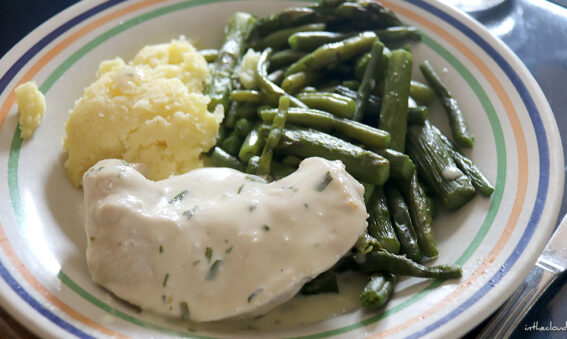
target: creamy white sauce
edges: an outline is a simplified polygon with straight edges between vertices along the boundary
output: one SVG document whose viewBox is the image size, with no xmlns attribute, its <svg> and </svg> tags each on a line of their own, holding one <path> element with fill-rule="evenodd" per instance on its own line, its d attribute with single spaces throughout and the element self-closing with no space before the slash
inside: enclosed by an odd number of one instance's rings
<svg viewBox="0 0 567 339">
<path fill-rule="evenodd" d="M 448 166 L 443 170 L 442 174 L 443 178 L 444 178 L 447 180 L 453 180 L 458 178 L 464 175 L 460 169 L 456 167 L 452 166 Z"/>
<path fill-rule="evenodd" d="M 346 172 L 342 163 L 311 157 L 301 163 L 299 170 L 284 179 L 267 184 L 254 177 L 226 168 L 203 168 L 158 182 L 149 181 L 131 166 L 119 160 L 103 160 L 91 168 L 83 178 L 86 211 L 87 253 L 88 266 L 94 281 L 106 287 L 119 297 L 148 311 L 173 316 L 183 315 L 195 321 L 209 321 L 262 314 L 293 297 L 306 282 L 332 266 L 352 247 L 365 228 L 367 215 L 363 200 L 363 187 Z"/>
</svg>

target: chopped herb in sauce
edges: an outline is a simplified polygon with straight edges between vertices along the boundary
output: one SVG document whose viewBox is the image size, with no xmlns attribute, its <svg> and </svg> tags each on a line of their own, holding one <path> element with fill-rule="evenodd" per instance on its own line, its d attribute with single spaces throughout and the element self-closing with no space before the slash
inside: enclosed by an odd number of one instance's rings
<svg viewBox="0 0 567 339">
<path fill-rule="evenodd" d="M 253 299 L 255 297 L 264 290 L 262 289 L 264 288 L 259 288 L 257 289 L 250 294 L 247 299 L 248 302 L 251 302 Z"/>
<path fill-rule="evenodd" d="M 254 211 L 257 207 L 258 203 L 258 201 L 252 201 L 250 205 L 249 206 L 249 210 L 250 212 Z"/>
<path fill-rule="evenodd" d="M 92 242 L 94 242 L 96 238 L 93 236 L 92 236 L 88 239 Z"/>
<path fill-rule="evenodd" d="M 246 175 L 245 178 L 246 180 L 254 182 L 266 183 L 266 181 L 262 178 L 258 176 L 250 175 Z"/>
<path fill-rule="evenodd" d="M 189 320 L 189 310 L 188 303 L 186 302 L 180 302 L 180 304 L 181 318 L 184 320 Z"/>
<path fill-rule="evenodd" d="M 196 260 L 194 261 L 193 261 L 192 265 L 193 263 L 193 267 L 194 266 L 198 265 L 201 261 L 202 260 Z"/>
<path fill-rule="evenodd" d="M 189 191 L 185 190 L 181 192 L 168 202 L 171 204 L 174 204 L 179 202 L 184 199 L 184 197 L 189 193 L 187 192 Z"/>
<path fill-rule="evenodd" d="M 270 226 L 266 224 L 265 224 L 262 226 L 265 231 L 269 231 L 270 230 Z"/>
<path fill-rule="evenodd" d="M 213 251 L 213 249 L 209 247 L 206 247 L 205 254 L 206 259 L 207 257 L 207 262 L 211 262 L 210 261 L 212 257 Z"/>
<path fill-rule="evenodd" d="M 238 188 L 237 193 L 238 194 L 240 194 L 242 191 L 244 187 L 244 184 L 243 184 Z"/>
<path fill-rule="evenodd" d="M 288 185 L 290 186 L 285 186 L 281 187 L 282 189 L 289 190 L 293 192 L 298 192 L 299 189 L 294 185 Z"/>
<path fill-rule="evenodd" d="M 326 173 L 319 183 L 315 186 L 315 190 L 319 192 L 320 192 L 324 191 L 331 182 L 333 179 L 332 175 L 331 175 L 330 171 L 327 171 Z"/>
<path fill-rule="evenodd" d="M 163 253 L 163 247 L 161 244 L 159 247 L 159 253 Z"/>
<path fill-rule="evenodd" d="M 130 166 L 130 163 L 127 161 L 123 159 L 121 160 L 123 165 L 126 166 Z"/>
<path fill-rule="evenodd" d="M 162 302 L 165 303 L 166 303 L 166 295 L 162 295 L 161 298 L 162 298 Z"/>
<path fill-rule="evenodd" d="M 304 208 L 306 209 L 310 208 L 309 207 L 308 203 L 304 203 Z"/>
<path fill-rule="evenodd" d="M 232 249 L 233 251 L 233 246 L 231 246 L 225 250 L 226 255 L 227 254 L 231 253 Z"/>
<path fill-rule="evenodd" d="M 183 211 L 183 216 L 184 216 L 189 220 L 194 216 L 197 210 L 198 206 L 196 206 L 194 207 L 184 212 Z"/>
<path fill-rule="evenodd" d="M 166 274 L 163 281 L 163 287 L 166 287 L 168 279 L 169 279 L 169 273 L 166 273 Z"/>
<path fill-rule="evenodd" d="M 207 280 L 211 280 L 215 279 L 219 269 L 222 262 L 221 258 L 214 261 L 214 262 L 211 266 L 205 278 Z"/>
</svg>

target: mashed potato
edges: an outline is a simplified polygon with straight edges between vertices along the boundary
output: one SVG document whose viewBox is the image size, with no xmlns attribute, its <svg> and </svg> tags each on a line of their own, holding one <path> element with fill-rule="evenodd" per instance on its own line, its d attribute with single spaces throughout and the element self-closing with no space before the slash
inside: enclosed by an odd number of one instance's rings
<svg viewBox="0 0 567 339">
<path fill-rule="evenodd" d="M 69 179 L 75 187 L 81 186 L 83 173 L 101 159 L 120 158 L 132 163 L 141 164 L 147 169 L 146 175 L 149 179 L 160 180 L 175 174 L 183 173 L 203 165 L 199 155 L 213 146 L 222 116 L 222 109 L 212 113 L 207 111 L 208 98 L 203 93 L 209 73 L 206 61 L 190 43 L 181 38 L 170 43 L 144 47 L 128 65 L 120 58 L 100 63 L 97 80 L 87 88 L 71 112 L 67 122 L 63 148 L 69 154 L 65 165 Z"/>
<path fill-rule="evenodd" d="M 25 140 L 29 139 L 40 124 L 46 108 L 44 95 L 39 91 L 37 85 L 32 80 L 18 86 L 15 90 L 16 101 L 18 106 L 19 124 L 21 132 L 20 137 Z"/>
</svg>

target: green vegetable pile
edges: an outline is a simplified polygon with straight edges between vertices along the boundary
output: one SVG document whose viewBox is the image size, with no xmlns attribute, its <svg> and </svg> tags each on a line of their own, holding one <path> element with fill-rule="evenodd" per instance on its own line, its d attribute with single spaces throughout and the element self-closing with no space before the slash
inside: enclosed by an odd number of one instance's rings
<svg viewBox="0 0 567 339">
<path fill-rule="evenodd" d="M 337 292 L 336 274 L 348 270 L 364 272 L 370 280 L 360 295 L 362 305 L 371 308 L 381 307 L 389 300 L 399 275 L 444 279 L 461 277 L 461 268 L 453 265 L 426 266 L 422 264 L 438 256 L 432 226 L 437 204 L 453 211 L 471 200 L 477 192 L 489 197 L 495 189 L 476 166 L 459 151 L 460 147 L 473 147 L 474 140 L 457 102 L 429 62 L 425 61 L 419 67 L 428 84 L 412 80 L 413 57 L 410 45 L 419 41 L 421 36 L 415 28 L 403 25 L 395 14 L 373 1 L 322 0 L 314 6 L 291 8 L 261 19 L 244 12 L 236 13 L 225 28 L 225 40 L 220 50 L 202 50 L 212 70 L 212 79 L 206 93 L 211 97 L 210 110 L 223 104 L 225 117 L 217 138 L 217 145 L 207 155 L 211 166 L 229 167 L 274 181 L 293 172 L 304 158 L 316 156 L 344 162 L 348 172 L 365 185 L 365 201 L 369 215 L 367 232 L 351 251 L 332 268 L 305 285 L 302 294 Z M 451 140 L 428 121 L 429 105 L 439 99 L 447 113 L 452 132 Z"/>
</svg>

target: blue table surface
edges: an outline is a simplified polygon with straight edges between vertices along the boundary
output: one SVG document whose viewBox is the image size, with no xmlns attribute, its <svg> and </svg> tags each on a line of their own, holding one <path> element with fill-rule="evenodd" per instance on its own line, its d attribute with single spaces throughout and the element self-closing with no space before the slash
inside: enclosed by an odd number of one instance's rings
<svg viewBox="0 0 567 339">
<path fill-rule="evenodd" d="M 563 148 L 567 152 L 567 114 L 562 114 L 567 107 L 567 0 L 507 0 L 502 4 L 485 12 L 468 13 L 481 23 L 511 48 L 524 63 L 533 75 L 545 94 L 551 106 L 561 133 Z M 0 57 L 36 27 L 60 11 L 77 2 L 77 0 L 0 0 Z M 561 329 L 567 327 L 567 278 L 565 274 L 532 310 L 517 329 L 513 336 L 515 338 L 567 338 L 567 330 L 551 331 L 542 330 L 545 326 L 554 325 Z M 567 189 L 562 200 L 560 216 L 567 214 Z M 468 334 L 466 338 L 474 338 L 483 327 L 484 322 Z"/>
</svg>

